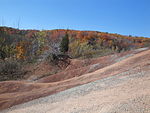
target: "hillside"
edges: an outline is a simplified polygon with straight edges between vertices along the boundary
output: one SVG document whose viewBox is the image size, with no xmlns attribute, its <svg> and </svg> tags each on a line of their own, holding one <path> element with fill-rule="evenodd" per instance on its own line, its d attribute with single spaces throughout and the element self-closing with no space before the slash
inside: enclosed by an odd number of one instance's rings
<svg viewBox="0 0 150 113">
<path fill-rule="evenodd" d="M 147 106 L 149 103 L 149 83 L 150 45 L 150 38 L 141 37 L 125 36 L 117 34 L 107 33 L 95 31 L 88 31 L 66 30 L 61 29 L 53 30 L 22 30 L 5 27 L 0 27 L 0 110 L 7 109 L 1 112 L 4 113 L 8 112 L 12 113 L 34 111 L 39 113 L 44 112 L 52 113 L 65 112 L 100 112 L 102 109 L 95 106 L 99 106 L 103 108 L 104 112 L 108 112 L 105 108 L 109 108 L 115 112 L 114 107 L 118 107 L 117 113 L 121 113 L 118 111 L 126 108 L 122 108 L 122 103 L 127 102 L 127 109 L 130 111 L 140 104 L 140 109 L 145 109 L 144 113 L 148 113 Z M 36 104 L 40 110 L 40 105 L 45 108 L 43 111 L 36 111 Z M 95 100 L 97 99 L 99 94 L 102 100 Z M 69 100 L 68 104 L 61 106 L 63 102 L 67 103 Z M 117 98 L 116 97 L 114 92 L 118 91 Z M 47 105 L 51 106 L 55 106 L 54 108 L 46 107 Z M 33 101 L 41 97 L 45 98 Z M 78 101 L 84 101 L 79 105 Z M 45 107 L 45 100 L 48 100 Z M 89 103 L 85 106 L 83 106 L 84 103 Z M 132 95 L 125 96 L 128 93 Z M 42 104 L 38 104 L 40 100 Z M 106 100 L 109 104 L 105 104 Z M 55 108 L 56 106 L 60 106 L 59 108 Z M 142 98 L 140 102 L 137 101 Z M 130 103 L 131 100 L 134 104 Z M 64 110 L 63 108 L 69 108 Z M 135 100 L 131 99 L 135 98 Z M 47 110 L 52 109 L 54 110 Z"/>
<path fill-rule="evenodd" d="M 150 111 L 149 107 L 150 101 L 150 65 L 150 50 L 149 50 L 136 54 L 119 62 L 96 71 L 92 73 L 83 75 L 80 77 L 68 80 L 63 82 L 57 83 L 58 87 L 60 83 L 62 88 L 63 87 L 74 84 L 79 83 L 85 83 L 89 81 L 98 80 L 93 82 L 70 89 L 53 95 L 38 99 L 34 100 L 30 102 L 13 107 L 7 110 L 2 111 L 2 113 L 30 113 L 36 112 L 37 113 L 60 113 L 58 112 L 65 113 L 149 113 Z M 99 80 L 102 75 L 106 76 L 111 76 L 106 78 Z"/>
<path fill-rule="evenodd" d="M 63 72 L 65 76 L 65 78 L 63 75 L 63 80 L 61 77 L 62 73 L 61 71 L 60 76 L 58 75 L 51 78 L 51 76 L 45 79 L 42 79 L 36 82 L 16 81 L 10 81 L 0 82 L 0 96 L 1 100 L 0 103 L 1 109 L 7 108 L 17 104 L 23 103 L 37 98 L 53 94 L 67 89 L 94 81 L 99 80 L 104 78 L 119 75 L 117 76 L 118 78 L 120 74 L 120 77 L 131 76 L 135 74 L 142 73 L 144 74 L 143 76 L 149 76 L 149 66 L 150 50 L 145 49 L 141 49 L 135 50 L 129 52 L 121 53 L 117 54 L 94 59 L 93 60 L 91 64 L 92 65 L 87 66 L 88 71 L 90 66 L 91 68 L 92 66 L 94 72 L 88 73 L 86 70 L 84 73 L 84 71 L 80 66 L 77 72 L 83 72 L 81 76 L 76 76 L 75 69 L 76 71 L 76 65 L 80 65 L 80 62 L 76 61 L 72 61 L 75 62 L 73 67 L 73 65 L 70 66 L 74 72 L 75 73 L 67 74 L 67 69 Z M 104 67 L 95 67 L 93 66 L 94 62 L 99 63 Z M 106 62 L 102 62 L 100 61 L 104 61 L 104 58 L 108 63 L 106 67 Z M 57 82 L 55 78 L 58 77 Z M 71 78 L 70 74 L 71 75 L 73 76 Z M 146 74 L 143 73 L 148 73 Z"/>
<path fill-rule="evenodd" d="M 123 36 L 123 35 L 107 33 L 95 31 L 88 31 L 66 30 L 61 29 L 53 30 L 41 30 L 43 31 L 35 30 L 21 30 L 12 28 L 4 27 L 0 27 L 0 81 L 13 80 L 27 80 L 32 81 L 50 75 L 56 74 L 67 68 L 69 69 L 68 65 L 72 62 L 74 62 L 70 59 L 86 59 L 97 58 L 99 57 L 113 54 L 131 50 L 144 47 L 150 47 L 150 38 L 141 37 Z M 69 39 L 69 43 L 67 49 L 65 53 L 61 51 L 61 46 L 62 41 L 65 36 Z M 89 65 L 88 59 L 87 61 L 82 63 L 85 65 Z"/>
</svg>

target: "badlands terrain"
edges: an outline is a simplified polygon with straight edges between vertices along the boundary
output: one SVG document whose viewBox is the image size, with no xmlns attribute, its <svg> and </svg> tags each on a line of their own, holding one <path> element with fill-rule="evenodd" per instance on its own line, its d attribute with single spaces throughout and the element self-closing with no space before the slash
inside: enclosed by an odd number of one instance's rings
<svg viewBox="0 0 150 113">
<path fill-rule="evenodd" d="M 70 65 L 62 72 L 45 77 L 38 80 L 32 81 L 6 81 L 0 82 L 0 113 L 150 113 L 150 48 L 142 48 L 121 53 L 118 53 L 107 56 L 97 58 L 81 60 L 77 59 L 71 59 Z M 43 67 L 43 70 L 48 68 L 44 62 L 40 65 Z M 31 78 L 35 78 L 34 76 Z"/>
</svg>

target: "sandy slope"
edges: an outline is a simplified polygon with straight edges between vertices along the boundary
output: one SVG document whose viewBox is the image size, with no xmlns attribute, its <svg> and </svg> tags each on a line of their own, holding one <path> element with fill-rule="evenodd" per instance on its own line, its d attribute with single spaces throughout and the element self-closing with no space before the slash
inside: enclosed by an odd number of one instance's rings
<svg viewBox="0 0 150 113">
<path fill-rule="evenodd" d="M 149 98 L 149 82 L 150 58 L 150 50 L 148 50 L 134 55 L 132 55 L 128 58 L 124 57 L 122 62 L 121 58 L 117 61 L 118 63 L 113 64 L 109 66 L 103 68 L 91 73 L 85 74 L 81 76 L 52 83 L 35 83 L 18 81 L 2 82 L 0 84 L 0 109 L 2 109 L 10 107 L 14 105 L 29 101 L 34 99 L 56 93 L 72 87 L 80 85 L 101 79 L 105 81 L 105 80 L 101 78 L 109 77 L 111 78 L 107 80 L 110 82 L 106 82 L 106 84 L 101 81 L 99 83 L 103 85 L 95 85 L 99 87 L 104 86 L 104 89 L 106 89 L 106 93 L 110 94 L 111 98 L 113 98 L 113 91 L 114 93 L 119 90 L 115 88 L 119 87 L 122 89 L 126 86 L 130 86 L 126 88 L 125 92 L 120 90 L 119 91 L 117 95 L 117 97 L 121 96 L 120 97 L 117 102 L 116 98 L 114 98 L 114 102 L 116 100 L 117 103 L 113 104 L 119 106 L 118 101 L 120 103 L 126 102 L 130 100 L 130 101 L 134 101 L 134 97 L 138 99 L 141 98 L 143 99 L 144 103 L 148 103 L 147 102 Z M 70 95 L 69 92 L 65 93 L 66 96 L 67 93 L 68 97 L 66 99 L 65 96 L 61 96 L 59 98 L 59 94 L 57 94 L 52 96 L 52 102 L 51 101 L 45 104 L 44 105 L 45 101 L 46 100 L 42 101 L 41 106 L 45 108 L 45 109 L 44 113 L 47 111 L 51 113 L 58 113 L 60 112 L 56 110 L 60 110 L 66 112 L 75 113 L 75 111 L 66 111 L 64 110 L 74 109 L 71 107 L 69 109 L 69 104 L 70 106 L 76 105 L 75 109 L 80 109 L 80 104 L 78 103 L 83 101 L 81 104 L 84 110 L 84 104 L 86 108 L 86 104 L 90 106 L 94 106 L 92 104 L 90 105 L 90 100 L 94 104 L 95 104 L 98 99 L 98 104 L 102 101 L 97 98 L 104 99 L 102 98 L 107 99 L 107 96 L 103 95 L 98 96 L 94 94 L 100 94 L 104 91 L 99 90 L 94 93 L 93 93 L 92 89 L 96 88 L 91 86 L 90 85 L 91 89 L 86 85 L 84 89 L 79 89 L 78 92 L 86 92 L 86 95 L 79 94 L 74 92 L 74 89 L 82 87 L 82 86 L 71 89 L 74 95 L 75 93 L 75 98 Z M 29 106 L 27 102 L 27 108 L 25 104 L 25 109 L 22 109 L 22 105 L 19 107 L 10 109 L 13 111 L 11 112 L 18 112 L 16 111 L 22 110 L 26 112 L 34 110 L 38 108 L 40 109 L 40 105 L 39 104 L 31 104 L 33 106 Z M 134 92 L 133 96 L 130 97 L 130 99 L 124 99 L 125 95 L 119 95 L 122 94 L 130 94 L 126 96 L 127 97 L 132 93 L 130 92 Z M 118 86 L 117 86 L 116 79 L 122 79 L 122 76 L 124 81 L 124 77 L 127 77 L 126 81 L 118 82 Z M 93 102 L 88 95 L 95 95 L 93 100 Z M 139 86 L 136 81 L 140 81 L 138 82 L 145 85 Z M 137 77 L 129 77 L 134 74 L 138 74 L 137 75 Z M 115 87 L 111 89 L 106 85 L 109 85 Z M 65 109 L 65 104 L 62 103 L 69 103 Z M 49 105 L 53 107 L 51 108 L 47 107 L 47 105 Z M 90 89 L 87 93 L 85 89 L 86 89 Z M 138 89 L 140 93 L 135 93 Z M 114 80 L 112 76 L 117 77 Z M 85 103 L 82 99 L 83 97 L 83 100 L 85 96 Z M 134 80 L 131 83 L 131 78 Z M 61 99 L 61 97 L 64 97 L 64 100 Z M 63 95 L 64 92 L 59 93 Z M 104 105 L 100 107 L 104 108 Z M 96 112 L 96 110 L 92 112 L 91 113 Z M 140 75 L 137 73 L 141 73 L 141 75 Z M 113 76 L 115 75 L 120 75 L 118 76 Z M 71 103 L 72 101 L 76 103 Z M 140 105 L 141 100 L 140 102 L 138 102 Z M 113 84 L 111 85 L 111 83 L 115 83 Z M 140 96 L 144 95 L 144 97 Z M 108 104 L 108 106 L 110 105 L 112 104 Z M 145 109 L 147 108 L 143 106 Z M 97 109 L 95 108 L 91 110 Z M 119 108 L 122 109 L 122 107 Z M 114 108 L 113 106 L 112 109 Z M 51 110 L 53 109 L 54 111 Z M 85 111 L 86 112 L 89 110 Z M 41 113 L 43 112 L 38 112 Z M 47 96 L 46 99 L 47 100 Z M 105 100 L 104 101 L 105 104 Z"/>
</svg>

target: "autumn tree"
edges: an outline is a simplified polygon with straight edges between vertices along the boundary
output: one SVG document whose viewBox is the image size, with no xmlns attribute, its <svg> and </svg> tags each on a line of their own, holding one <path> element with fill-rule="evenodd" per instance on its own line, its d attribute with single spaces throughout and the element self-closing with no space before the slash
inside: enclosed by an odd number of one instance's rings
<svg viewBox="0 0 150 113">
<path fill-rule="evenodd" d="M 24 48 L 25 44 L 22 40 L 21 42 L 18 43 L 16 47 L 17 55 L 16 53 L 16 58 L 19 59 L 25 59 L 25 46 Z"/>
</svg>

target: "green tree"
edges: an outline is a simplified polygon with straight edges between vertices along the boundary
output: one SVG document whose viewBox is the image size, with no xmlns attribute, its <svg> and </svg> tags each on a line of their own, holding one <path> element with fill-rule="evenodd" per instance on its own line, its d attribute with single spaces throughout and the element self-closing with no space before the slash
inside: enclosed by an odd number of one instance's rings
<svg viewBox="0 0 150 113">
<path fill-rule="evenodd" d="M 62 39 L 61 43 L 60 44 L 60 51 L 64 53 L 66 53 L 68 51 L 69 47 L 69 37 L 67 33 L 66 34 Z"/>
</svg>

